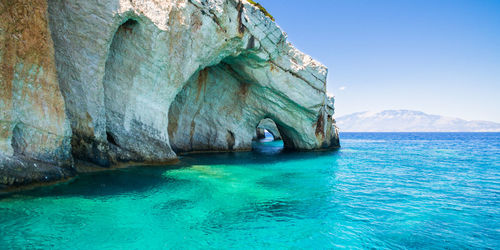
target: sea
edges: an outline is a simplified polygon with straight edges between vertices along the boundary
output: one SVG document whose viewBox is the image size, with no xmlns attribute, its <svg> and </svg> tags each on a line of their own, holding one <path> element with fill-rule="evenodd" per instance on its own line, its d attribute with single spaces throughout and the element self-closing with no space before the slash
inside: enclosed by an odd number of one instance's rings
<svg viewBox="0 0 500 250">
<path fill-rule="evenodd" d="M 141 166 L 84 174 L 68 182 L 0 196 L 0 249 L 334 249 L 338 248 L 359 249 L 500 249 L 500 133 L 340 133 L 341 148 L 333 151 L 295 152 L 283 150 L 283 142 L 268 139 L 254 143 L 254 150 L 250 152 L 189 154 L 182 156 L 177 164 L 165 166 Z"/>
</svg>

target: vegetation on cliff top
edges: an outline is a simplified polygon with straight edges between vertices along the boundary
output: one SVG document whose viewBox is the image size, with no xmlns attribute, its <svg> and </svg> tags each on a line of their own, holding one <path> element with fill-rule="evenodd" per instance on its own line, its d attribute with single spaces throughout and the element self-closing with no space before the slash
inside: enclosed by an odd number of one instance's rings
<svg viewBox="0 0 500 250">
<path fill-rule="evenodd" d="M 272 20 L 275 21 L 274 17 L 261 5 L 259 3 L 252 0 L 246 0 L 250 3 L 258 8 L 259 8 L 260 11 Z"/>
</svg>

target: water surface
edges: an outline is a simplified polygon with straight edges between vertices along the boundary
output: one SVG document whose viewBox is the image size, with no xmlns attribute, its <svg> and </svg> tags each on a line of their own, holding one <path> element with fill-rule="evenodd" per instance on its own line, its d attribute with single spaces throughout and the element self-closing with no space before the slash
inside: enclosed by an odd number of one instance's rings
<svg viewBox="0 0 500 250">
<path fill-rule="evenodd" d="M 342 133 L 341 137 L 342 149 L 331 152 L 281 152 L 282 142 L 257 143 L 254 152 L 215 154 L 184 155 L 178 165 L 159 167 L 137 167 L 84 175 L 71 182 L 0 197 L 0 249 L 38 248 L 69 249 L 252 248 L 328 248 L 337 247 L 364 248 L 500 248 L 500 133 Z"/>
</svg>

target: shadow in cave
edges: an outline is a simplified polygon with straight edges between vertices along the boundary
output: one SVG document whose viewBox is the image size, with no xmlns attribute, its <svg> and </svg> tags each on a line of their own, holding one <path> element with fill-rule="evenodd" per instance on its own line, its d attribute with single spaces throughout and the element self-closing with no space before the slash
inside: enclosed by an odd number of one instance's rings
<svg viewBox="0 0 500 250">
<path fill-rule="evenodd" d="M 252 143 L 252 151 L 258 154 L 267 155 L 277 155 L 283 152 L 284 148 L 284 143 L 281 138 L 281 134 L 276 124 L 271 118 L 265 118 L 260 121 L 256 127 L 256 131 Z"/>
</svg>

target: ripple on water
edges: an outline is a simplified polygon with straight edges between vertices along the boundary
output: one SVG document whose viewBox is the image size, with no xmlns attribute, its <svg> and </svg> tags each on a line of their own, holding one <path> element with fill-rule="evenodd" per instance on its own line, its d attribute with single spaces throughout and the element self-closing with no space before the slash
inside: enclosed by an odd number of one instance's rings
<svg viewBox="0 0 500 250">
<path fill-rule="evenodd" d="M 342 133 L 342 150 L 331 152 L 293 152 L 281 151 L 276 142 L 258 144 L 255 151 L 223 154 L 204 154 L 183 156 L 177 165 L 161 167 L 139 167 L 84 175 L 71 182 L 0 197 L 0 248 L 23 249 L 27 248 L 80 249 L 92 246 L 99 249 L 134 248 L 331 248 L 339 247 L 356 248 L 449 248 L 457 249 L 500 248 L 500 134 L 455 134 L 374 133 L 368 134 Z"/>
</svg>

